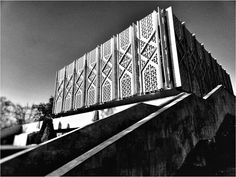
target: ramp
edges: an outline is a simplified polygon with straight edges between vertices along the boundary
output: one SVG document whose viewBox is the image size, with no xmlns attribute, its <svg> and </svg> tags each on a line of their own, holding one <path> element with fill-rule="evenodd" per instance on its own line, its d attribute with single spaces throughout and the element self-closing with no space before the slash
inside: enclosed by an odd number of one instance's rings
<svg viewBox="0 0 236 177">
<path fill-rule="evenodd" d="M 44 143 L 36 147 L 25 150 L 5 158 L 0 161 L 1 167 L 1 175 L 12 175 L 16 176 L 20 175 L 23 176 L 28 175 L 35 176 L 42 175 L 46 175 L 50 173 L 56 169 L 67 163 L 105 141 L 118 133 L 139 121 L 145 117 L 158 110 L 169 103 L 178 98 L 182 94 L 171 97 L 172 98 L 158 106 L 150 105 L 146 103 L 139 103 L 130 108 L 86 126 L 80 129 L 78 129 Z"/>
<path fill-rule="evenodd" d="M 146 175 L 156 176 L 159 175 L 174 175 L 183 163 L 186 157 L 199 141 L 213 137 L 220 126 L 225 116 L 230 115 L 235 117 L 235 97 L 220 85 L 203 98 L 198 97 L 194 94 L 182 93 L 157 106 L 154 100 L 137 104 L 125 110 L 86 126 L 84 128 L 78 129 L 42 144 L 37 147 L 25 150 L 0 160 L 2 175 L 22 175 L 64 176 L 74 175 L 78 176 L 85 175 L 113 175 L 131 176 Z"/>
<path fill-rule="evenodd" d="M 201 140 L 213 137 L 218 129 L 225 116 L 230 115 L 235 116 L 235 97 L 220 86 L 211 92 L 203 99 L 187 93 L 183 94 L 177 99 L 173 101 L 149 115 L 127 128 L 81 155 L 47 175 L 47 176 L 94 175 L 130 176 L 149 175 L 154 176 L 161 175 L 174 175 L 176 171 L 180 168 L 191 149 Z"/>
</svg>

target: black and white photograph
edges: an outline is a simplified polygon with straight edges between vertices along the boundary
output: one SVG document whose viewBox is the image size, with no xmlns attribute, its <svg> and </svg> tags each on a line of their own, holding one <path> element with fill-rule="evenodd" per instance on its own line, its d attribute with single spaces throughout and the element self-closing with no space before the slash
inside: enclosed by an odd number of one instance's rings
<svg viewBox="0 0 236 177">
<path fill-rule="evenodd" d="M 235 21 L 236 1 L 178 1 L 153 1 L 80 1 L 2 0 L 0 4 L 1 23 L 0 34 L 1 43 L 0 72 L 0 123 L 1 127 L 0 162 L 1 176 L 197 176 L 235 176 L 235 116 L 236 68 L 235 59 Z"/>
</svg>

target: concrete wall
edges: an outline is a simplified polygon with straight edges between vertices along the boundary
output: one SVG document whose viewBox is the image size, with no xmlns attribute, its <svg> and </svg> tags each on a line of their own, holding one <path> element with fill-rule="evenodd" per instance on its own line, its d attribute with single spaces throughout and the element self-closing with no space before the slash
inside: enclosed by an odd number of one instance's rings
<svg viewBox="0 0 236 177">
<path fill-rule="evenodd" d="M 5 158 L 0 161 L 1 167 L 1 174 L 4 175 L 18 176 L 19 175 L 23 176 L 28 175 L 34 176 L 37 175 L 45 175 L 55 169 L 99 144 L 115 134 L 116 134 L 146 116 L 157 110 L 159 108 L 156 106 L 147 105 L 140 103 L 142 104 L 137 105 L 119 113 L 111 116 L 111 117 L 100 120 L 93 124 L 88 125 L 82 129 L 78 129 L 42 144 L 35 148 L 30 149 L 20 152 L 19 153 Z"/>
<path fill-rule="evenodd" d="M 221 87 L 206 100 L 200 98 L 193 95 L 186 98 L 180 102 L 131 132 L 99 152 L 89 158 L 76 167 L 64 175 L 101 175 L 150 175 L 154 176 L 159 175 L 174 175 L 179 168 L 180 168 L 188 154 L 200 140 L 213 137 L 226 115 L 231 115 L 235 116 L 235 97 Z"/>
</svg>

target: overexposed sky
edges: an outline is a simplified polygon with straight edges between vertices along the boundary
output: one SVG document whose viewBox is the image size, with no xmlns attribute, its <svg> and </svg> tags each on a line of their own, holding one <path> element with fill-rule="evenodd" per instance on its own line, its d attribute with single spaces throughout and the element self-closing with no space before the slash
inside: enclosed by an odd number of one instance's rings
<svg viewBox="0 0 236 177">
<path fill-rule="evenodd" d="M 7 2 L 1 2 L 1 96 L 5 96 L 12 101 L 23 105 L 48 101 L 49 97 L 54 94 L 54 89 L 55 75 L 56 71 L 80 57 L 85 53 L 90 51 L 100 44 L 108 40 L 109 38 L 127 28 L 133 22 L 139 20 L 153 11 L 158 6 L 165 8 L 172 6 L 175 14 L 179 19 L 186 22 L 186 26 L 191 32 L 196 34 L 196 37 L 199 42 L 204 43 L 205 47 L 230 75 L 234 90 L 236 92 L 235 77 L 235 1 L 223 1 L 209 2 L 203 1 L 191 2 L 187 1 L 167 2 L 148 1 L 128 2 L 81 2 L 73 1 L 67 2 L 43 1 L 13 2 L 9 1 Z"/>
</svg>

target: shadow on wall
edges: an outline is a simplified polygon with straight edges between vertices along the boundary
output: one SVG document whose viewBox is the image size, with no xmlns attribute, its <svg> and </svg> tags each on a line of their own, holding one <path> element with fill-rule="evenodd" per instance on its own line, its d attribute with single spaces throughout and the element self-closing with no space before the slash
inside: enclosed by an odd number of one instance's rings
<svg viewBox="0 0 236 177">
<path fill-rule="evenodd" d="M 191 176 L 202 175 L 230 175 L 235 176 L 235 116 L 228 114 L 227 113 L 217 132 L 215 137 L 211 139 L 199 141 L 193 150 L 189 154 L 186 158 L 184 163 L 177 173 L 177 176 L 187 175 Z"/>
</svg>

